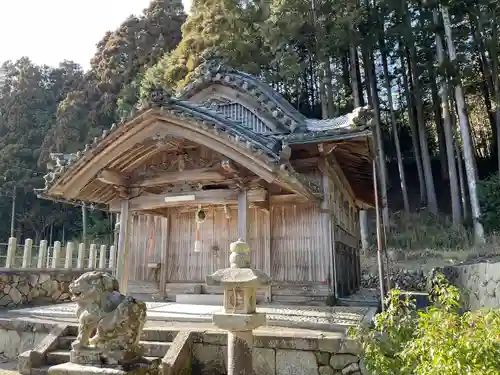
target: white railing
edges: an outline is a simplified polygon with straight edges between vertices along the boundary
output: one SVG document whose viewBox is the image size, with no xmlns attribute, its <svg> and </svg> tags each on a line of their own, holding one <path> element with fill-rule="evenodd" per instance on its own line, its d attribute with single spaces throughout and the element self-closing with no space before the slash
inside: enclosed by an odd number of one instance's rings
<svg viewBox="0 0 500 375">
<path fill-rule="evenodd" d="M 116 269 L 116 247 L 112 246 L 91 244 L 88 249 L 83 242 L 77 245 L 73 242 L 68 242 L 64 248 L 59 241 L 55 241 L 53 246 L 48 246 L 47 240 L 42 240 L 38 246 L 34 246 L 32 239 L 26 239 L 23 245 L 18 245 L 16 237 L 10 237 L 8 243 L 5 255 L 0 255 L 0 268 L 9 269 L 106 269 Z"/>
</svg>

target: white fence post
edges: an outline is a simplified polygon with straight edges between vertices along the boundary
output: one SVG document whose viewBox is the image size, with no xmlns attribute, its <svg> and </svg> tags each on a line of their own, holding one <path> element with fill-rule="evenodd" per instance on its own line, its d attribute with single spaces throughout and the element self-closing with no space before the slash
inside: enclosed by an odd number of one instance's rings
<svg viewBox="0 0 500 375">
<path fill-rule="evenodd" d="M 97 268 L 96 267 L 97 255 L 97 248 L 96 244 L 91 244 L 90 247 L 89 260 L 88 264 L 88 268 L 93 269 Z"/>
<path fill-rule="evenodd" d="M 116 268 L 116 246 L 114 245 L 113 244 L 110 248 L 109 267 L 112 271 L 113 275 Z"/>
<path fill-rule="evenodd" d="M 99 268 L 101 269 L 105 269 L 106 267 L 106 253 L 107 247 L 106 245 L 102 245 L 100 246 L 99 263 Z"/>
<path fill-rule="evenodd" d="M 32 251 L 33 240 L 28 238 L 25 241 L 23 256 L 22 264 L 22 268 L 29 268 L 31 267 L 31 263 Z"/>
<path fill-rule="evenodd" d="M 84 269 L 85 250 L 85 244 L 80 242 L 78 250 L 77 267 L 79 269 Z"/>
<path fill-rule="evenodd" d="M 8 243 L 8 247 L 5 267 L 8 268 L 12 268 L 13 264 L 14 266 L 15 255 L 17 248 L 17 239 L 14 237 L 10 237 Z"/>
<path fill-rule="evenodd" d="M 38 254 L 37 267 L 38 269 L 42 269 L 46 267 L 47 246 L 47 240 L 43 240 L 41 241 L 40 241 Z"/>
<path fill-rule="evenodd" d="M 74 249 L 75 247 L 73 242 L 68 242 L 66 246 L 65 266 L 65 269 L 70 269 L 72 268 L 73 256 Z"/>
<path fill-rule="evenodd" d="M 60 241 L 55 241 L 53 247 L 52 259 L 52 263 L 51 268 L 58 268 L 59 260 L 60 257 L 61 243 Z"/>
</svg>

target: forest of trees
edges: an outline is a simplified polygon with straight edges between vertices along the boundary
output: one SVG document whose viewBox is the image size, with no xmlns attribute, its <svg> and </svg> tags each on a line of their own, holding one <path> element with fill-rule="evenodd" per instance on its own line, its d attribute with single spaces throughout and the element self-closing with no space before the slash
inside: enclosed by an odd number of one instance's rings
<svg viewBox="0 0 500 375">
<path fill-rule="evenodd" d="M 116 30 L 106 33 L 98 44 L 88 72 L 72 61 L 62 61 L 58 67 L 38 66 L 26 58 L 2 63 L 7 75 L 0 93 L 0 214 L 0 243 L 9 236 L 13 188 L 17 188 L 16 231 L 39 240 L 52 230 L 54 238 L 60 238 L 63 229 L 67 238 L 81 235 L 81 209 L 36 199 L 32 188 L 42 186 L 49 152 L 74 152 L 113 123 L 128 115 L 151 87 L 161 87 L 174 91 L 182 88 L 207 53 L 218 55 L 233 67 L 258 76 L 282 94 L 307 117 L 330 118 L 347 113 L 357 106 L 370 105 L 375 111 L 374 131 L 380 178 L 381 203 L 384 223 L 389 224 L 391 211 L 408 213 L 423 209 L 432 215 L 449 216 L 452 227 L 471 227 L 476 242 L 484 241 L 481 209 L 476 187 L 482 179 L 497 173 L 500 163 L 500 93 L 498 20 L 500 4 L 492 0 L 471 0 L 442 2 L 411 0 L 259 0 L 194 0 L 188 16 L 179 0 L 153 0 L 141 16 L 130 16 Z M 96 236 L 109 232 L 111 222 L 107 213 L 90 213 L 89 232 Z"/>
</svg>

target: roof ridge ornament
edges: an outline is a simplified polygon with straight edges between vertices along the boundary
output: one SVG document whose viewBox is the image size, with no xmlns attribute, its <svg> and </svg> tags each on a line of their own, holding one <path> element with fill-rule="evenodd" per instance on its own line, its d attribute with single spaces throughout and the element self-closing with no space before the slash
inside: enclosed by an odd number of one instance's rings
<svg viewBox="0 0 500 375">
<path fill-rule="evenodd" d="M 172 103 L 172 93 L 168 90 L 160 87 L 156 87 L 151 89 L 149 95 L 150 100 L 153 106 L 160 106 L 163 104 L 167 104 Z"/>
</svg>

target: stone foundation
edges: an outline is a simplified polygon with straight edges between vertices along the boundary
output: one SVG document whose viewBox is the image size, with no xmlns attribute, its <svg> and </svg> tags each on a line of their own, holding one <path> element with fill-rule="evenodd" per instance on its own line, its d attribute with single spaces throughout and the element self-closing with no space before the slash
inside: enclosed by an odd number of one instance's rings
<svg viewBox="0 0 500 375">
<path fill-rule="evenodd" d="M 341 333 L 314 331 L 303 332 L 275 330 L 271 333 L 258 332 L 254 335 L 253 358 L 253 369 L 257 375 L 368 375 L 358 355 L 360 349 L 358 344 Z M 208 330 L 201 332 L 193 332 L 190 352 L 192 357 L 191 366 L 192 375 L 204 374 L 219 375 L 227 375 L 227 334 L 214 330 Z M 36 322 L 30 322 L 26 319 L 0 319 L 0 355 L 11 360 L 16 360 L 20 353 L 32 349 L 46 337 L 54 327 L 55 323 L 48 324 Z M 150 327 L 145 330 L 163 331 L 161 327 Z"/>
<path fill-rule="evenodd" d="M 368 375 L 358 355 L 361 349 L 357 343 L 341 334 L 326 333 L 322 335 L 318 333 L 295 335 L 291 336 L 277 331 L 273 336 L 254 334 L 253 361 L 253 369 L 256 374 L 263 375 L 335 375 L 339 374 Z M 193 344 L 193 375 L 200 374 L 222 375 L 227 374 L 227 334 L 204 333 L 195 336 Z"/>
<path fill-rule="evenodd" d="M 70 301 L 69 284 L 75 279 L 85 272 L 85 270 L 51 269 L 2 269 L 0 272 L 0 307 L 13 308 L 22 306 L 52 304 Z"/>
</svg>

